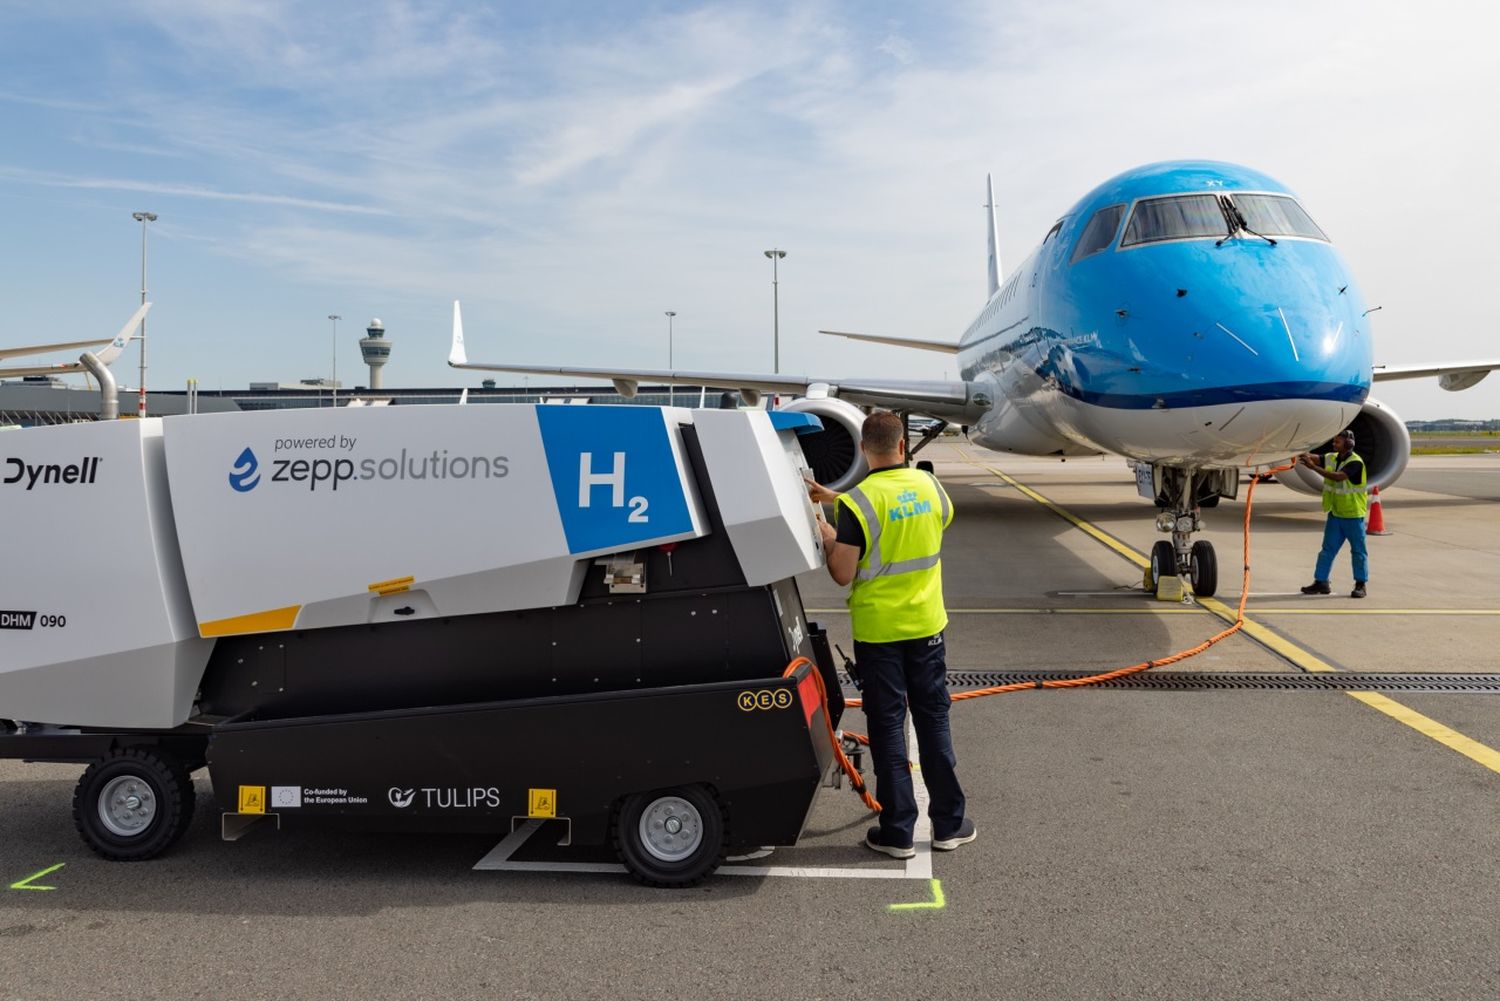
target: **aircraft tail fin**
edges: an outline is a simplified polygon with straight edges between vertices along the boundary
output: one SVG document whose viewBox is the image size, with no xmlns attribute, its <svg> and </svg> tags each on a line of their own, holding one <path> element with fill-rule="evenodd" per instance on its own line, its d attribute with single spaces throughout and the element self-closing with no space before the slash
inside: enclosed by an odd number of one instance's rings
<svg viewBox="0 0 1500 1001">
<path fill-rule="evenodd" d="M 96 352 L 97 360 L 108 367 L 123 352 L 135 335 L 140 325 L 154 303 L 146 302 L 141 305 L 107 346 Z"/>
<path fill-rule="evenodd" d="M 994 208 L 992 177 L 987 174 L 986 222 L 988 249 L 988 296 L 992 298 L 999 289 L 1001 278 L 1001 265 L 998 253 L 998 244 Z"/>
<path fill-rule="evenodd" d="M 466 351 L 464 343 L 460 304 L 456 299 L 453 305 L 453 321 L 452 340 L 448 362 L 450 366 L 461 366 L 467 363 Z"/>
</svg>

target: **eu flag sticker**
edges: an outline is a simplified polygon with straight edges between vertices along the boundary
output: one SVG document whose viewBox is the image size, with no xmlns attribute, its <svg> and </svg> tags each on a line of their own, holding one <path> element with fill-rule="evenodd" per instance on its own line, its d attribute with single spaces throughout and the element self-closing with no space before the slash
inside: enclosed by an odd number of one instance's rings
<svg viewBox="0 0 1500 1001">
<path fill-rule="evenodd" d="M 680 465 L 668 424 L 661 408 L 642 406 L 575 406 L 543 405 L 535 407 L 555 497 L 571 554 L 620 549 L 695 535 L 696 527 L 687 493 L 686 470 Z"/>
</svg>

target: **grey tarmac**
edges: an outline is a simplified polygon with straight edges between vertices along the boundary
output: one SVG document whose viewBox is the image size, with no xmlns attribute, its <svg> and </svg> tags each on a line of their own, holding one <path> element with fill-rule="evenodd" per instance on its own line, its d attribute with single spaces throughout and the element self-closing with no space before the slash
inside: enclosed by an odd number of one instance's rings
<svg viewBox="0 0 1500 1001">
<path fill-rule="evenodd" d="M 79 767 L 0 762 L 0 999 L 173 998 L 836 998 L 1495 998 L 1500 984 L 1500 771 L 1347 694 L 1249 691 L 1167 692 L 1084 689 L 1007 694 L 955 706 L 954 734 L 979 840 L 931 860 L 937 888 L 857 845 L 870 819 L 847 788 L 822 793 L 803 842 L 760 861 L 777 865 L 891 870 L 891 879 L 718 877 L 691 891 L 644 890 L 620 875 L 472 871 L 495 837 L 415 837 L 329 831 L 257 832 L 237 843 L 220 843 L 204 777 L 194 827 L 174 852 L 147 864 L 97 861 L 77 840 L 68 807 Z M 930 450 L 959 510 L 944 559 L 954 669 L 1106 669 L 1190 647 L 1226 625 L 1212 610 L 1148 599 L 1130 557 L 1156 541 L 1151 514 L 1120 459 L 1047 461 L 995 455 L 947 439 Z M 1256 488 L 1249 616 L 1270 640 L 1236 634 L 1175 670 L 1299 672 L 1307 656 L 1346 671 L 1500 671 L 1500 456 L 1414 457 L 1406 479 L 1381 496 L 1393 535 L 1372 539 L 1371 598 L 1347 599 L 1348 555 L 1336 565 L 1333 597 L 1303 599 L 1322 524 L 1316 500 L 1271 483 Z M 1394 694 L 1393 702 L 1490 750 L 1500 749 L 1500 695 Z M 1241 499 L 1206 513 L 1221 561 L 1220 602 L 1231 607 L 1239 589 Z M 806 602 L 849 649 L 839 589 L 813 574 L 802 582 Z M 989 471 L 996 468 L 1118 540 L 1128 553 L 1107 547 Z M 60 863 L 33 883 L 55 889 L 5 889 Z"/>
</svg>

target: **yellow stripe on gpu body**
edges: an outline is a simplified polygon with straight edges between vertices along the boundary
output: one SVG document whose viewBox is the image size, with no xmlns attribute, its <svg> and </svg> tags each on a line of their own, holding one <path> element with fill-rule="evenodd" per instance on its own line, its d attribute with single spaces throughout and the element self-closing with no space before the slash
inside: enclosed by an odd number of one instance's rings
<svg viewBox="0 0 1500 1001">
<path fill-rule="evenodd" d="M 254 633 L 289 630 L 293 628 L 301 608 L 301 604 L 199 623 L 200 636 L 205 638 Z"/>
</svg>

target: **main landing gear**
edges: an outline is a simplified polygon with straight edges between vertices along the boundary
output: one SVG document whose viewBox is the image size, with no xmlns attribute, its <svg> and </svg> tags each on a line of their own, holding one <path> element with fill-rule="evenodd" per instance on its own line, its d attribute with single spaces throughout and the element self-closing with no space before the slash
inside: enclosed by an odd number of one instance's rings
<svg viewBox="0 0 1500 1001">
<path fill-rule="evenodd" d="M 1192 594 L 1198 597 L 1211 597 L 1216 593 L 1218 581 L 1217 559 L 1212 544 L 1206 540 L 1193 541 L 1191 535 L 1204 527 L 1200 508 L 1217 506 L 1220 497 L 1232 498 L 1237 494 L 1238 480 L 1237 469 L 1187 469 L 1157 466 L 1152 469 L 1157 504 L 1160 509 L 1156 522 L 1157 531 L 1171 534 L 1171 541 L 1161 540 L 1153 545 L 1144 583 L 1153 593 L 1157 593 L 1161 577 L 1178 576 L 1191 586 Z"/>
</svg>

